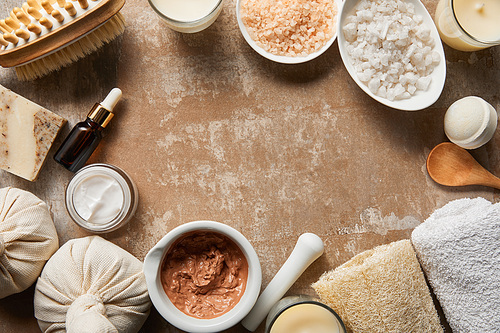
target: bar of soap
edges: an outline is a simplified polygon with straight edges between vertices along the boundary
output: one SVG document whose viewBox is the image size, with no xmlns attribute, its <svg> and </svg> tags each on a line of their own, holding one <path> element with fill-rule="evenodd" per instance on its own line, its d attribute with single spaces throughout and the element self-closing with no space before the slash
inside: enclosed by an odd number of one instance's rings
<svg viewBox="0 0 500 333">
<path fill-rule="evenodd" d="M 0 168 L 30 181 L 36 180 L 47 155 L 57 135 L 64 124 L 67 123 L 65 119 L 15 93 L 4 87 L 0 86 Z"/>
</svg>

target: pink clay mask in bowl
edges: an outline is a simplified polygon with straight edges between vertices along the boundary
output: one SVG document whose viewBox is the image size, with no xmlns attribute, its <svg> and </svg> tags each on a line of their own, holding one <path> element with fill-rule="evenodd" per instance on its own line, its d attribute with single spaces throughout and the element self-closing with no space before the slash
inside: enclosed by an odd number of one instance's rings
<svg viewBox="0 0 500 333">
<path fill-rule="evenodd" d="M 260 262 L 256 253 L 249 241 L 239 232 L 230 226 L 221 223 L 210 221 L 196 221 L 183 224 L 167 233 L 149 252 L 145 259 L 143 268 L 150 297 L 155 307 L 163 318 L 176 327 L 186 332 L 199 333 L 217 332 L 225 330 L 237 324 L 248 314 L 254 305 L 260 292 L 262 279 Z M 234 306 L 219 315 L 203 318 L 195 317 L 180 310 L 168 295 L 164 288 L 164 272 L 165 262 L 172 251 L 182 240 L 191 235 L 211 233 L 219 234 L 233 242 L 241 251 L 245 258 L 248 265 L 248 270 L 245 290 Z"/>
</svg>

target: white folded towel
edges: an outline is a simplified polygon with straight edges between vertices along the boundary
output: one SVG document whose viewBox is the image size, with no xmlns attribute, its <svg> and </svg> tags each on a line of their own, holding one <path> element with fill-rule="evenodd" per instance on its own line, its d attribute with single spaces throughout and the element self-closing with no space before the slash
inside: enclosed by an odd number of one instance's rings
<svg viewBox="0 0 500 333">
<path fill-rule="evenodd" d="M 415 229 L 412 234 L 412 241 L 420 262 L 425 272 L 430 284 L 442 307 L 447 320 L 454 333 L 471 332 L 500 332 L 500 204 L 492 204 L 483 198 L 455 200 L 437 210 L 422 224 Z"/>
</svg>

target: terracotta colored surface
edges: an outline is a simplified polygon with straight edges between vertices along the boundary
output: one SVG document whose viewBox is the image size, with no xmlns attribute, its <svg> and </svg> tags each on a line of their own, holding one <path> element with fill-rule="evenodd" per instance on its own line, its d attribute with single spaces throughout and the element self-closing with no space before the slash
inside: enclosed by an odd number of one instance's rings
<svg viewBox="0 0 500 333">
<path fill-rule="evenodd" d="M 124 91 L 124 97 L 102 143 L 90 161 L 114 164 L 126 170 L 137 183 L 141 201 L 135 218 L 125 228 L 103 236 L 129 251 L 142 260 L 150 248 L 173 227 L 189 221 L 207 219 L 223 222 L 241 231 L 255 247 L 262 265 L 265 287 L 288 256 L 301 232 L 314 232 L 324 239 L 327 251 L 304 274 L 288 293 L 313 293 L 310 284 L 325 271 L 336 267 L 360 252 L 378 245 L 409 237 L 413 228 L 422 222 L 436 209 L 453 199 L 480 196 L 499 202 L 498 192 L 484 187 L 447 188 L 434 183 L 425 172 L 425 157 L 435 145 L 446 140 L 443 129 L 443 114 L 452 102 L 467 95 L 478 95 L 500 110 L 500 47 L 473 53 L 457 52 L 445 46 L 448 74 L 443 94 L 431 108 L 417 112 L 405 112 L 389 109 L 372 100 L 358 88 L 343 66 L 336 43 L 323 56 L 306 64 L 290 66 L 273 63 L 261 57 L 246 44 L 237 26 L 234 0 L 228 0 L 219 19 L 206 31 L 192 35 L 176 33 L 164 26 L 145 0 L 128 0 L 122 12 L 129 22 L 125 34 L 101 50 L 57 73 L 31 83 L 20 83 L 11 69 L 0 69 L 0 84 L 67 118 L 70 122 L 56 142 L 57 147 L 73 125 L 84 118 L 91 107 L 117 85 Z M 50 204 L 61 242 L 88 235 L 68 218 L 64 205 L 64 189 L 72 174 L 53 162 L 53 149 L 38 181 L 32 184 L 0 170 L 0 187 L 13 186 L 31 191 Z M 0 301 L 0 332 L 38 332 L 33 314 L 32 289 Z M 491 142 L 472 153 L 493 174 L 500 175 L 499 133 Z M 178 332 L 153 312 L 143 332 Z M 0 5 L 2 15 L 21 3 L 17 0 L 5 0 Z M 433 14 L 437 1 L 428 0 L 423 2 Z M 229 332 L 245 332 L 240 325 Z"/>
</svg>

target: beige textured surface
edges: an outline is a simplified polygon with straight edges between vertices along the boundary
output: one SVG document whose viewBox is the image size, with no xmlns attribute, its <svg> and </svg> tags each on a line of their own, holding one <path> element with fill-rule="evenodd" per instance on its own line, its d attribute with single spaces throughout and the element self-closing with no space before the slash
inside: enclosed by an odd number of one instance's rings
<svg viewBox="0 0 500 333">
<path fill-rule="evenodd" d="M 290 253 L 299 235 L 304 232 L 315 232 L 325 241 L 325 254 L 309 268 L 291 289 L 290 294 L 314 293 L 310 286 L 325 271 L 338 266 L 357 254 L 374 246 L 409 237 L 413 228 L 427 218 L 435 209 L 456 198 L 482 196 L 491 201 L 499 201 L 497 191 L 481 187 L 448 188 L 434 184 L 425 171 L 425 157 L 435 145 L 445 140 L 443 118 L 446 108 L 458 98 L 476 94 L 500 109 L 500 47 L 473 53 L 457 52 L 445 46 L 448 75 L 442 96 L 431 108 L 417 112 L 403 112 L 387 108 L 373 101 L 358 88 L 343 66 L 336 43 L 321 57 L 306 64 L 290 66 L 270 62 L 255 53 L 245 42 L 237 26 L 234 0 L 226 0 L 221 16 L 208 30 L 194 35 L 185 35 L 169 30 L 158 18 L 145 0 L 128 0 L 122 12 L 129 22 L 125 34 L 100 51 L 57 73 L 31 83 L 19 83 L 12 70 L 0 69 L 0 83 L 69 120 L 56 146 L 75 123 L 82 120 L 95 102 L 99 101 L 116 85 L 123 90 L 124 96 L 100 146 L 90 161 L 114 164 L 126 170 L 137 183 L 141 201 L 135 218 L 125 228 L 103 236 L 142 260 L 149 249 L 173 227 L 192 220 L 209 219 L 226 223 L 241 231 L 255 247 L 262 264 L 264 287 L 268 283 Z M 72 174 L 52 161 L 53 150 L 36 183 L 30 183 L 4 172 L 0 172 L 0 186 L 15 186 L 31 191 L 46 201 L 52 209 L 61 244 L 72 238 L 89 235 L 70 221 L 64 207 L 64 189 Z M 33 289 L 0 302 L 0 332 L 38 332 L 32 313 Z M 499 134 L 492 141 L 473 153 L 493 173 L 500 174 Z M 144 328 L 144 332 L 178 332 L 153 313 Z M 0 13 L 19 5 L 19 0 L 7 0 L 0 3 Z M 428 0 L 423 2 L 433 14 L 437 1 Z M 240 325 L 229 332 L 245 332 Z"/>
</svg>

